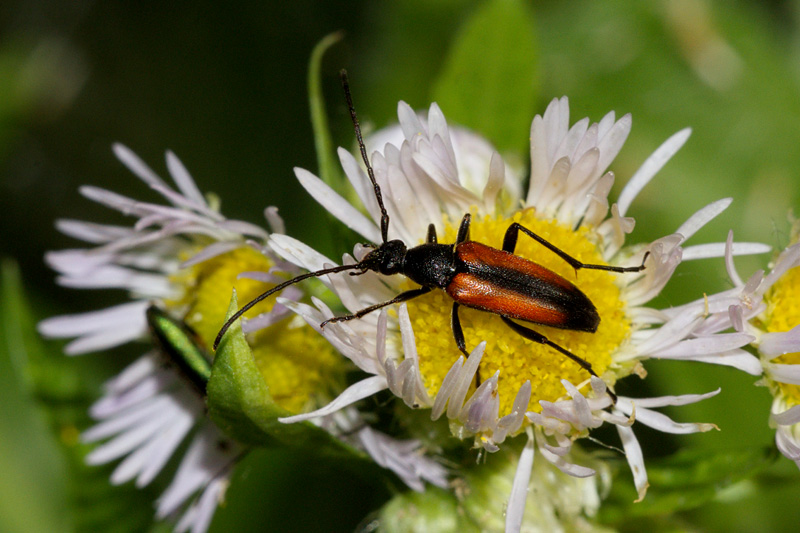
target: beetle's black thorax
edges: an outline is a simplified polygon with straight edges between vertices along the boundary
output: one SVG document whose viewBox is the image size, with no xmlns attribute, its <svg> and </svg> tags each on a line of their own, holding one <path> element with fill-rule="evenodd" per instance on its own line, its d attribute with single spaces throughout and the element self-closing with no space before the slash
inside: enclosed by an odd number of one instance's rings
<svg viewBox="0 0 800 533">
<path fill-rule="evenodd" d="M 426 287 L 446 288 L 456 273 L 455 256 L 453 244 L 446 244 L 426 243 L 407 250 L 403 268 L 403 274 L 415 282 Z"/>
</svg>

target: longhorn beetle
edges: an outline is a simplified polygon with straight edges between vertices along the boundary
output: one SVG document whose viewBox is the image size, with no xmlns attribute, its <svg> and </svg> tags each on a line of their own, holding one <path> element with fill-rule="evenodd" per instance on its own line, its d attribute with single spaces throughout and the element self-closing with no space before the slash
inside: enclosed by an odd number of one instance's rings
<svg viewBox="0 0 800 533">
<path fill-rule="evenodd" d="M 404 292 L 392 299 L 360 310 L 352 314 L 330 318 L 319 325 L 323 329 L 327 324 L 357 319 L 386 306 L 407 301 L 428 293 L 434 289 L 442 289 L 453 299 L 451 327 L 457 347 L 465 356 L 469 356 L 458 312 L 460 305 L 496 314 L 516 333 L 529 340 L 547 345 L 574 361 L 591 375 L 597 377 L 590 363 L 550 340 L 545 336 L 513 320 L 519 320 L 535 324 L 576 331 L 596 332 L 600 319 L 595 306 L 583 292 L 563 277 L 530 260 L 514 255 L 519 233 L 524 233 L 560 257 L 575 269 L 592 269 L 622 273 L 643 271 L 649 252 L 645 254 L 641 266 L 623 267 L 582 263 L 524 226 L 514 221 L 506 231 L 502 250 L 469 240 L 470 214 L 464 214 L 454 244 L 439 244 L 433 223 L 429 225 L 425 243 L 409 248 L 400 239 L 388 240 L 389 216 L 383 203 L 381 191 L 368 158 L 350 91 L 346 71 L 339 73 L 360 150 L 381 214 L 380 226 L 382 241 L 355 264 L 337 266 L 303 274 L 280 284 L 265 292 L 244 306 L 226 321 L 215 340 L 214 350 L 230 326 L 254 305 L 286 287 L 306 279 L 351 270 L 350 275 L 360 275 L 370 271 L 386 275 L 402 274 L 421 286 Z M 616 395 L 609 391 L 613 401 Z"/>
</svg>

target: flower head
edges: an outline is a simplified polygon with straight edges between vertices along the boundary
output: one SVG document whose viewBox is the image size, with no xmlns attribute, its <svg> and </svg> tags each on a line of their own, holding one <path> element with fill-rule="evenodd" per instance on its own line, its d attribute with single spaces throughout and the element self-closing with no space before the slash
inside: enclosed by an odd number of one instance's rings
<svg viewBox="0 0 800 533">
<path fill-rule="evenodd" d="M 800 467 L 800 363 L 800 309 L 798 305 L 800 278 L 800 246 L 797 242 L 797 225 L 792 239 L 794 243 L 781 252 L 774 261 L 770 272 L 757 271 L 744 281 L 736 271 L 730 249 L 726 256 L 729 275 L 735 288 L 708 297 L 708 315 L 702 327 L 704 332 L 715 332 L 730 328 L 752 335 L 754 339 L 752 344 L 758 352 L 759 359 L 749 373 L 756 375 L 763 374 L 763 379 L 758 383 L 768 387 L 773 397 L 769 420 L 770 425 L 776 429 L 776 445 L 783 455 L 792 460 Z"/>
<path fill-rule="evenodd" d="M 591 475 L 593 470 L 565 461 L 573 441 L 606 422 L 617 426 L 641 497 L 648 486 L 643 460 L 631 428 L 635 420 L 668 432 L 708 431 L 712 424 L 678 424 L 648 408 L 699 401 L 709 395 L 635 399 L 614 396 L 608 388 L 632 373 L 644 376 L 641 362 L 651 357 L 685 359 L 739 365 L 747 355 L 738 348 L 751 339 L 745 334 L 722 334 L 698 343 L 692 333 L 702 320 L 703 309 L 699 305 L 676 317 L 645 305 L 661 291 L 682 259 L 722 256 L 723 243 L 682 248 L 686 240 L 729 205 L 730 199 L 715 202 L 697 212 L 672 234 L 650 243 L 625 246 L 625 235 L 633 231 L 634 221 L 625 215 L 635 196 L 688 138 L 689 130 L 680 131 L 665 142 L 631 178 L 614 206 L 607 198 L 615 177 L 607 169 L 630 132 L 631 118 L 610 113 L 594 125 L 587 118 L 570 127 L 567 98 L 552 101 L 543 116 L 534 118 L 531 130 L 531 182 L 521 206 L 518 179 L 484 140 L 483 180 L 463 179 L 458 155 L 478 149 L 459 147 L 439 108 L 433 104 L 425 121 L 402 102 L 397 110 L 403 137 L 370 156 L 389 219 L 388 239 L 400 239 L 409 247 L 431 240 L 428 225 L 434 226 L 437 244 L 475 241 L 546 267 L 517 267 L 545 284 L 574 284 L 596 309 L 601 321 L 593 328 L 545 327 L 546 319 L 523 323 L 499 317 L 513 315 L 453 294 L 453 277 L 441 285 L 448 292 L 422 289 L 402 276 L 383 276 L 363 267 L 357 276 L 332 275 L 326 280 L 350 314 L 394 300 L 401 306 L 359 316 L 358 320 L 330 321 L 334 313 L 319 300 L 313 306 L 279 300 L 297 312 L 369 376 L 322 409 L 283 420 L 291 422 L 325 415 L 388 387 L 411 408 L 429 408 L 434 419 L 447 415 L 453 433 L 491 452 L 498 450 L 505 439 L 527 429 L 545 458 L 573 476 Z M 368 176 L 349 152 L 339 149 L 341 164 L 369 216 L 364 215 L 306 170 L 295 169 L 298 178 L 307 191 L 342 222 L 373 242 L 382 243 L 381 212 Z M 271 235 L 270 246 L 284 258 L 308 270 L 318 270 L 335 263 L 300 242 L 283 235 Z M 343 264 L 355 264 L 369 255 L 374 248 L 357 246 L 352 256 L 344 256 Z M 736 244 L 736 254 L 766 250 L 762 245 Z M 469 238 L 457 239 L 467 212 L 470 216 Z M 524 492 L 516 491 L 509 512 L 524 504 Z M 488 263 L 501 252 L 487 252 L 480 261 Z M 452 253 L 463 259 L 467 248 L 455 248 Z M 466 349 L 460 351 L 458 330 L 462 331 Z M 533 462 L 521 459 L 520 473 Z M 504 290 L 509 282 L 492 282 Z"/>
<path fill-rule="evenodd" d="M 136 175 L 167 200 L 170 205 L 140 202 L 96 187 L 81 187 L 84 196 L 138 219 L 132 227 L 105 225 L 70 220 L 57 222 L 62 232 L 93 244 L 92 248 L 47 253 L 47 261 L 60 275 L 59 284 L 77 288 L 120 288 L 128 291 L 132 300 L 108 309 L 45 319 L 38 328 L 47 337 L 74 338 L 64 349 L 70 355 L 107 349 L 135 340 L 145 340 L 152 349 L 107 384 L 105 394 L 90 410 L 98 424 L 83 434 L 85 442 L 103 442 L 86 457 L 90 464 L 100 464 L 122 459 L 110 478 L 114 485 L 136 479 L 137 487 L 148 485 L 187 440 L 191 441 L 172 482 L 157 503 L 157 518 L 173 517 L 183 510 L 176 530 L 205 531 L 224 494 L 234 463 L 248 448 L 225 435 L 206 415 L 205 387 L 211 372 L 211 358 L 207 352 L 225 318 L 232 289 L 248 300 L 293 274 L 297 268 L 279 258 L 265 245 L 269 232 L 250 223 L 225 218 L 214 203 L 200 193 L 188 172 L 171 152 L 167 153 L 167 167 L 178 190 L 172 188 L 126 147 L 115 145 L 115 154 Z M 341 391 L 346 363 L 330 346 L 284 306 L 272 301 L 258 305 L 246 315 L 244 326 L 257 367 L 275 403 L 287 413 L 300 413 L 320 406 Z M 318 421 L 329 433 L 363 451 L 419 491 L 425 480 L 444 486 L 448 473 L 431 459 L 417 456 L 418 441 L 399 441 L 365 426 L 356 410 Z M 182 332 L 180 342 L 158 339 L 165 330 L 152 318 L 156 308 L 170 328 Z M 274 207 L 264 211 L 271 229 L 283 232 L 283 224 Z M 286 301 L 306 297 L 297 286 L 281 292 Z"/>
</svg>

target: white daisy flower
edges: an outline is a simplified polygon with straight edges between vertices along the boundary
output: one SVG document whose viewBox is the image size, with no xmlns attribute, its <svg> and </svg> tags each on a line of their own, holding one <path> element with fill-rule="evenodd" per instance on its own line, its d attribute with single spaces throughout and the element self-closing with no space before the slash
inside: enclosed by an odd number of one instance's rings
<svg viewBox="0 0 800 533">
<path fill-rule="evenodd" d="M 57 222 L 58 229 L 96 247 L 47 253 L 46 260 L 58 272 L 61 285 L 77 288 L 120 288 L 129 291 L 132 300 L 108 309 L 47 319 L 39 324 L 40 333 L 50 338 L 74 338 L 64 350 L 71 355 L 108 349 L 135 340 L 154 341 L 148 329 L 148 309 L 156 302 L 197 334 L 198 351 L 210 347 L 224 319 L 232 289 L 248 300 L 297 269 L 279 258 L 265 245 L 269 232 L 247 222 L 227 219 L 201 194 L 187 170 L 170 151 L 166 155 L 167 167 L 178 190 L 172 188 L 125 146 L 114 145 L 116 156 L 137 176 L 172 205 L 140 202 L 96 187 L 81 187 L 83 195 L 137 219 L 132 228 L 68 220 Z M 84 433 L 86 442 L 104 441 L 86 458 L 92 465 L 123 459 L 110 478 L 114 485 L 136 479 L 137 486 L 149 485 L 186 439 L 192 440 L 174 479 L 157 504 L 157 518 L 172 517 L 185 510 L 176 530 L 205 531 L 225 490 L 233 465 L 245 448 L 226 436 L 206 417 L 205 384 L 209 375 L 198 377 L 172 366 L 164 368 L 171 347 L 157 346 L 107 384 L 105 396 L 90 411 L 99 424 Z M 346 363 L 329 345 L 283 306 L 267 301 L 249 312 L 244 325 L 255 361 L 275 403 L 292 414 L 320 406 L 341 390 Z M 400 441 L 364 426 L 354 408 L 345 420 L 335 423 L 321 419 L 322 425 L 393 472 L 418 491 L 426 480 L 444 487 L 448 473 L 437 463 L 416 453 L 419 441 Z M 284 231 L 283 223 L 273 207 L 264 212 L 273 231 Z M 298 287 L 291 287 L 281 293 L 289 301 L 305 296 Z"/>
<path fill-rule="evenodd" d="M 793 240 L 794 244 L 782 251 L 775 260 L 769 273 L 759 270 L 744 281 L 736 271 L 730 249 L 726 255 L 726 264 L 734 288 L 708 297 L 706 303 L 708 315 L 701 327 L 704 334 L 713 333 L 731 328 L 739 332 L 744 332 L 754 337 L 753 345 L 758 352 L 760 364 L 753 374 L 763 374 L 763 379 L 758 383 L 768 387 L 773 396 L 773 402 L 769 418 L 770 425 L 776 429 L 776 445 L 782 454 L 800 466 L 800 311 L 798 290 L 800 283 L 800 250 L 795 229 Z M 732 233 L 727 241 L 732 242 Z"/>
<path fill-rule="evenodd" d="M 373 248 L 360 246 L 342 261 L 359 275 L 331 275 L 323 278 L 351 314 L 395 299 L 399 308 L 364 314 L 358 320 L 330 321 L 334 313 L 318 300 L 311 306 L 278 299 L 300 315 L 368 375 L 322 409 L 282 420 L 288 423 L 327 415 L 387 388 L 413 408 L 430 408 L 433 420 L 446 414 L 455 436 L 471 439 L 491 453 L 507 438 L 529 427 L 543 457 L 574 477 L 591 475 L 594 471 L 565 460 L 573 441 L 606 422 L 617 426 L 641 498 L 646 493 L 647 479 L 641 452 L 631 428 L 635 420 L 672 434 L 707 431 L 713 424 L 678 424 L 650 408 L 696 402 L 714 394 L 638 399 L 614 396 L 607 388 L 632 373 L 645 376 L 641 362 L 652 357 L 712 362 L 752 371 L 754 359 L 741 349 L 752 337 L 736 332 L 696 340 L 694 330 L 703 319 L 704 308 L 698 304 L 676 317 L 645 305 L 662 290 L 681 260 L 723 256 L 723 242 L 682 248 L 690 237 L 731 203 L 725 198 L 701 209 L 672 234 L 650 243 L 625 247 L 625 235 L 633 230 L 634 220 L 625 214 L 638 193 L 689 137 L 689 129 L 674 134 L 641 166 L 610 209 L 608 195 L 615 177 L 607 169 L 630 132 L 630 115 L 617 119 L 612 111 L 595 125 L 584 119 L 570 127 L 568 100 L 554 99 L 543 116 L 535 116 L 531 130 L 531 183 L 520 207 L 501 158 L 495 152 L 483 165 L 483 182 L 462 180 L 455 142 L 439 108 L 434 103 L 425 122 L 401 101 L 398 113 L 404 140 L 371 155 L 374 172 L 390 222 L 383 219 L 370 179 L 349 151 L 338 150 L 342 166 L 369 216 L 348 203 L 310 172 L 296 168 L 296 176 L 309 193 L 347 226 L 376 244 L 400 238 L 409 248 L 425 242 L 431 223 L 440 243 L 455 243 L 465 213 L 470 213 L 469 240 L 500 249 L 508 242 L 508 228 L 517 222 L 561 251 L 559 256 L 523 232 L 511 247 L 514 255 L 537 262 L 557 275 L 540 271 L 541 278 L 574 285 L 591 301 L 577 310 L 595 307 L 600 320 L 595 332 L 534 326 L 532 333 L 512 321 L 462 305 L 458 311 L 468 358 L 458 349 L 451 326 L 453 300 L 441 291 L 418 290 L 396 300 L 395 296 L 418 286 L 402 276 L 379 276 Z M 336 264 L 304 244 L 285 235 L 272 234 L 269 245 L 285 259 L 314 272 Z M 507 524 L 513 524 L 523 514 L 526 473 L 532 465 L 532 455 L 523 456 L 507 513 Z M 759 253 L 769 249 L 759 244 L 737 243 L 733 253 Z M 621 273 L 582 267 L 576 262 L 637 271 Z M 464 259 L 466 247 L 454 253 Z M 395 265 L 383 271 L 402 271 Z"/>
<path fill-rule="evenodd" d="M 183 514 L 176 526 L 175 531 L 203 532 L 207 530 L 217 506 L 223 499 L 234 465 L 245 449 L 219 431 L 213 423 L 205 419 L 205 401 L 174 370 L 163 366 L 163 356 L 154 351 L 143 356 L 106 384 L 104 396 L 91 407 L 90 414 L 99 423 L 82 434 L 83 441 L 91 443 L 102 441 L 86 458 L 88 464 L 97 465 L 123 459 L 111 474 L 111 483 L 117 485 L 134 480 L 137 487 L 147 486 L 160 472 L 182 443 L 191 435 L 191 443 L 182 458 L 174 479 L 156 504 L 156 519 L 164 519 Z"/>
</svg>

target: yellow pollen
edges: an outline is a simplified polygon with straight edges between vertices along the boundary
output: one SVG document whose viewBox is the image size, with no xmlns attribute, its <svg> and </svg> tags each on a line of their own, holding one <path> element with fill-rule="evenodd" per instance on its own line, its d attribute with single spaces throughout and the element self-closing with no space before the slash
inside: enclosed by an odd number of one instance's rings
<svg viewBox="0 0 800 533">
<path fill-rule="evenodd" d="M 243 272 L 266 272 L 274 265 L 269 258 L 248 246 L 244 246 L 212 258 L 176 275 L 172 278 L 173 282 L 184 287 L 184 296 L 179 301 L 170 303 L 187 308 L 184 321 L 195 330 L 207 346 L 211 346 L 225 319 L 233 288 L 236 289 L 238 301 L 243 304 L 251 300 L 273 285 L 250 279 L 236 279 Z M 270 310 L 276 301 L 273 297 L 255 306 L 244 315 L 249 318 Z"/>
<path fill-rule="evenodd" d="M 340 389 L 343 382 L 345 367 L 343 359 L 333 350 L 330 344 L 298 317 L 291 325 L 279 324 L 253 334 L 251 344 L 256 363 L 268 386 L 273 399 L 282 407 L 293 413 L 298 413 L 311 410 L 328 401 L 335 390 Z"/>
<path fill-rule="evenodd" d="M 497 315 L 460 306 L 459 313 L 467 348 L 470 352 L 482 341 L 486 340 L 487 346 L 480 365 L 479 378 L 485 381 L 499 370 L 498 389 L 500 400 L 500 417 L 509 413 L 518 390 L 528 379 L 532 382 L 532 396 L 527 410 L 540 411 L 539 400 L 553 401 L 566 394 L 560 380 L 565 379 L 576 385 L 588 380 L 590 375 L 575 362 L 550 347 L 527 340 L 510 329 Z M 520 324 L 537 332 L 591 364 L 595 372 L 602 376 L 612 361 L 612 354 L 628 338 L 630 326 L 615 278 L 623 274 L 584 269 L 577 272 L 561 258 L 526 235 L 519 233 L 515 255 L 531 260 L 551 270 L 577 286 L 595 305 L 601 320 L 596 333 L 580 332 L 547 327 L 516 320 Z M 451 312 L 453 301 L 443 290 L 409 301 L 408 307 L 414 330 L 424 384 L 431 395 L 436 394 L 446 373 L 461 354 L 456 345 L 451 328 Z M 506 229 L 514 222 L 518 222 L 583 263 L 605 264 L 594 242 L 592 230 L 582 227 L 577 232 L 555 222 L 536 219 L 532 209 L 515 213 L 511 219 L 498 216 L 473 217 L 470 229 L 470 240 L 501 249 Z M 438 241 L 443 243 L 455 242 L 457 225 L 446 219 L 446 232 Z"/>
<path fill-rule="evenodd" d="M 800 324 L 800 267 L 795 267 L 784 274 L 778 282 L 774 284 L 765 297 L 767 308 L 765 313 L 764 326 L 767 332 L 785 332 Z M 790 406 L 800 404 L 800 386 L 782 383 L 775 383 Z M 795 352 L 776 357 L 773 362 L 780 364 L 800 364 L 800 353 Z"/>
<path fill-rule="evenodd" d="M 257 365 L 265 380 L 275 401 L 290 412 L 297 413 L 314 406 L 314 400 L 327 401 L 331 392 L 343 377 L 344 363 L 328 343 L 301 319 L 287 319 L 250 335 L 248 339 Z M 225 319 L 233 288 L 237 290 L 237 298 L 241 306 L 275 285 L 270 283 L 237 277 L 242 272 L 268 272 L 274 263 L 267 257 L 251 247 L 245 246 L 210 259 L 172 277 L 172 282 L 184 287 L 184 297 L 167 305 L 186 309 L 185 322 L 195 330 L 206 345 L 210 347 Z M 244 315 L 249 318 L 271 310 L 275 303 L 274 296 L 258 304 Z"/>
</svg>

